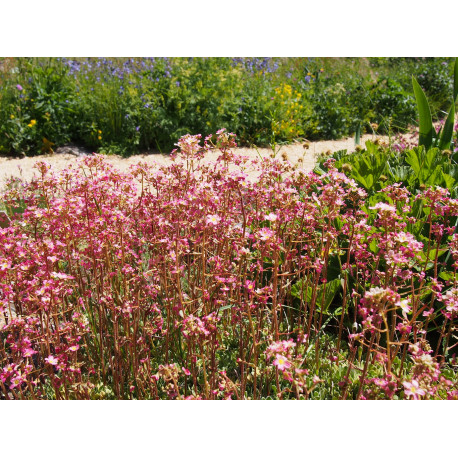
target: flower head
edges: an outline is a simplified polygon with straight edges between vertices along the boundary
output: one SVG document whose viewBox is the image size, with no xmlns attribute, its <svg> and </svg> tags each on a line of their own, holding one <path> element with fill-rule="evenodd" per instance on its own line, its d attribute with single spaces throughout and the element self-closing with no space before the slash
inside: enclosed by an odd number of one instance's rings
<svg viewBox="0 0 458 458">
<path fill-rule="evenodd" d="M 59 360 L 55 357 L 51 355 L 49 357 L 45 358 L 45 360 L 47 363 L 52 365 L 55 366 L 59 363 Z"/>
<path fill-rule="evenodd" d="M 403 382 L 403 384 L 405 388 L 404 393 L 405 391 L 406 396 L 411 397 L 416 400 L 418 400 L 420 395 L 421 396 L 425 395 L 425 391 L 421 388 L 420 389 L 418 381 L 414 380 L 411 381 L 413 382 Z"/>
<path fill-rule="evenodd" d="M 221 218 L 217 215 L 208 215 L 206 219 L 206 222 L 208 225 L 215 226 L 220 222 Z"/>
<path fill-rule="evenodd" d="M 273 363 L 280 371 L 283 371 L 291 367 L 291 364 L 286 357 L 277 354 L 276 357 L 276 358 Z"/>
<path fill-rule="evenodd" d="M 274 234 L 274 232 L 268 228 L 264 227 L 259 231 L 258 236 L 260 240 L 265 241 L 269 240 Z"/>
<path fill-rule="evenodd" d="M 277 220 L 277 215 L 274 213 L 269 213 L 269 214 L 265 216 L 265 220 L 272 221 L 272 222 Z"/>
</svg>

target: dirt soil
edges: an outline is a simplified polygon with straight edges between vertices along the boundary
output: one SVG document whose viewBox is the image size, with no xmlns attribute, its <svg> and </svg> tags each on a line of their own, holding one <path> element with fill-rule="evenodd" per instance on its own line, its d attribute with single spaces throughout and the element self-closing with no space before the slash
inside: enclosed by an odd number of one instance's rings
<svg viewBox="0 0 458 458">
<path fill-rule="evenodd" d="M 75 155 L 69 154 L 41 155 L 43 156 L 20 158 L 22 159 L 0 157 L 0 190 L 4 187 L 6 180 L 12 176 L 21 178 L 29 181 L 37 172 L 34 166 L 37 162 L 42 161 L 49 163 L 54 171 L 62 170 L 79 160 Z M 307 149 L 302 142 L 277 147 L 276 151 L 278 156 L 286 153 L 288 160 L 295 165 L 301 157 L 303 163 L 298 167 L 307 172 L 314 168 L 318 154 L 329 151 L 334 152 L 345 148 L 349 152 L 353 152 L 355 148 L 354 137 L 341 140 L 310 142 Z M 145 162 L 149 164 L 169 164 L 171 160 L 168 155 L 160 154 L 144 154 L 124 158 L 117 156 L 106 156 L 106 161 L 112 164 L 121 171 L 127 171 L 131 165 L 140 162 Z M 240 154 L 254 158 L 259 154 L 265 158 L 272 154 L 272 148 L 237 148 L 236 151 Z M 377 137 L 373 135 L 364 135 L 361 139 L 361 146 L 368 140 L 374 140 L 378 138 L 383 141 L 387 141 L 387 137 Z M 212 158 L 213 153 L 206 156 L 206 161 L 211 161 L 216 155 Z"/>
</svg>

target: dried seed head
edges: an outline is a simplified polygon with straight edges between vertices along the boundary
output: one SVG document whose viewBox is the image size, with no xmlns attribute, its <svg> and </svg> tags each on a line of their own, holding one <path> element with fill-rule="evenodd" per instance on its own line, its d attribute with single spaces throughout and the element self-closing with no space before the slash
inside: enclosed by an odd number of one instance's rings
<svg viewBox="0 0 458 458">
<path fill-rule="evenodd" d="M 350 164 L 346 163 L 342 165 L 342 171 L 345 173 L 350 173 L 352 170 L 352 166 Z"/>
<path fill-rule="evenodd" d="M 310 142 L 306 141 L 303 145 L 304 150 L 305 149 L 309 149 L 310 145 Z"/>
<path fill-rule="evenodd" d="M 282 159 L 285 161 L 289 160 L 288 159 L 288 156 L 286 152 L 283 152 L 281 155 Z"/>
<path fill-rule="evenodd" d="M 442 155 L 443 154 L 447 156 L 451 156 L 452 155 L 452 151 L 448 149 L 446 149 L 442 151 Z"/>
<path fill-rule="evenodd" d="M 381 182 L 386 182 L 388 179 L 389 178 L 384 175 L 381 175 L 379 179 Z"/>
<path fill-rule="evenodd" d="M 356 145 L 355 150 L 357 152 L 359 152 L 363 150 L 364 149 L 360 146 L 362 145 Z"/>
</svg>

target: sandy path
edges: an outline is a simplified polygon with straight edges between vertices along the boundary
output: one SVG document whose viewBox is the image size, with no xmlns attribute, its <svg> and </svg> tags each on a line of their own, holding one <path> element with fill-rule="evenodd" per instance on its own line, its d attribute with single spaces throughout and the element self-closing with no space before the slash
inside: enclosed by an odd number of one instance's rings
<svg viewBox="0 0 458 458">
<path fill-rule="evenodd" d="M 33 167 L 37 161 L 44 161 L 50 164 L 55 171 L 64 169 L 79 159 L 75 156 L 70 154 L 59 154 L 27 158 L 15 159 L 0 157 L 0 190 L 4 185 L 6 180 L 11 176 L 20 177 L 26 180 L 30 180 L 37 172 Z M 347 149 L 350 153 L 355 150 L 354 138 L 341 139 L 343 140 L 311 142 L 308 149 L 304 148 L 302 143 L 298 143 L 282 146 L 277 149 L 277 156 L 285 152 L 291 164 L 296 164 L 299 158 L 303 159 L 300 168 L 307 172 L 312 170 L 315 164 L 317 155 L 321 153 L 329 151 L 334 152 L 343 149 Z M 122 171 L 126 171 L 133 164 L 140 162 L 145 162 L 152 165 L 156 163 L 163 164 L 167 164 L 171 162 L 170 158 L 166 155 L 160 154 L 151 154 L 149 155 L 137 155 L 125 159 L 118 156 L 106 156 L 106 160 Z M 269 148 L 259 148 L 257 151 L 252 148 L 236 148 L 238 153 L 251 157 L 256 157 L 258 152 L 264 157 L 271 155 L 273 151 Z M 364 135 L 361 139 L 362 146 L 368 140 L 374 140 L 376 137 L 372 135 Z M 209 154 L 205 160 L 211 161 L 216 155 Z"/>
</svg>

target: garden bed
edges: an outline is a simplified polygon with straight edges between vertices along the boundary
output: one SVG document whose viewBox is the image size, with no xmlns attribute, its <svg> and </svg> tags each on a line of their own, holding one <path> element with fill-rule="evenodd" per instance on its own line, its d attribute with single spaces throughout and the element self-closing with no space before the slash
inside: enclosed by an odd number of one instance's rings
<svg viewBox="0 0 458 458">
<path fill-rule="evenodd" d="M 365 149 L 347 157 L 342 151 L 320 160 L 315 173 L 306 174 L 291 165 L 281 156 L 248 158 L 236 153 L 233 135 L 219 131 L 214 144 L 201 145 L 199 137 L 187 136 L 180 140 L 173 162 L 151 166 L 140 163 L 121 173 L 101 155 L 87 157 L 73 167 L 56 173 L 43 161 L 37 164 L 38 175 L 31 183 L 12 182 L 1 198 L 12 222 L 0 231 L 0 310 L 6 322 L 0 330 L 0 398 L 39 399 L 458 399 L 456 352 L 458 241 L 455 229 L 458 214 L 456 157 L 423 147 L 399 152 L 368 142 Z"/>
</svg>

